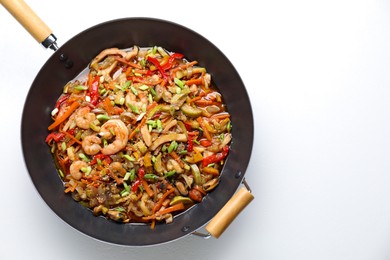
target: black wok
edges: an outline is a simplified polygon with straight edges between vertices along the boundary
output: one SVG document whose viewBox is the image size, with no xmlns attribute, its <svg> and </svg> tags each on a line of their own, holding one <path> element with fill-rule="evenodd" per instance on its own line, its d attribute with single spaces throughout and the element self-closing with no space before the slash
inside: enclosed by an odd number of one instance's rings
<svg viewBox="0 0 390 260">
<path fill-rule="evenodd" d="M 244 85 L 239 75 L 231 63 L 221 51 L 209 41 L 197 33 L 180 25 L 170 22 L 156 19 L 144 18 L 129 18 L 110 21 L 97 25 L 80 33 L 68 41 L 53 54 L 41 69 L 32 84 L 26 99 L 23 111 L 21 126 L 21 137 L 24 159 L 31 179 L 40 195 L 50 208 L 62 219 L 71 226 L 85 234 L 97 239 L 111 243 L 136 246 L 158 244 L 174 240 L 196 231 L 210 221 L 232 197 L 242 182 L 251 154 L 253 139 L 253 118 L 250 102 Z M 99 217 L 94 216 L 90 210 L 79 204 L 63 191 L 63 184 L 57 173 L 49 148 L 45 142 L 45 138 L 48 134 L 47 127 L 51 122 L 50 113 L 65 84 L 79 74 L 99 52 L 106 48 L 117 47 L 122 49 L 134 46 L 162 46 L 169 50 L 182 53 L 190 60 L 197 60 L 201 66 L 206 67 L 223 97 L 231 116 L 232 124 L 232 137 L 231 150 L 224 166 L 220 179 L 220 184 L 199 203 L 186 211 L 176 216 L 172 224 L 159 224 L 152 230 L 149 225 L 139 224 L 122 224 Z"/>
</svg>

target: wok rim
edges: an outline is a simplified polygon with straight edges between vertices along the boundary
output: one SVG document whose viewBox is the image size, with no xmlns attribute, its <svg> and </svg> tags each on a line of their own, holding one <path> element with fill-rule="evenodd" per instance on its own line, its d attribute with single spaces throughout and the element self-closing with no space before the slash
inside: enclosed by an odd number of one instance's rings
<svg viewBox="0 0 390 260">
<path fill-rule="evenodd" d="M 221 209 L 237 190 L 243 179 L 250 160 L 253 146 L 254 130 L 253 115 L 249 97 L 244 84 L 241 78 L 231 62 L 216 46 L 203 36 L 192 30 L 179 24 L 169 21 L 155 18 L 141 17 L 134 17 L 130 18 L 123 18 L 107 21 L 93 26 L 77 34 L 62 45 L 47 61 L 39 71 L 30 88 L 26 97 L 22 113 L 21 136 L 22 149 L 24 160 L 29 176 L 40 196 L 54 213 L 66 223 L 83 234 L 98 240 L 113 244 L 131 246 L 138 246 L 157 245 L 176 240 L 198 230 L 213 218 L 217 212 Z M 132 23 L 150 23 L 177 29 L 178 31 L 190 34 L 217 53 L 234 74 L 234 78 L 239 84 L 241 95 L 247 108 L 246 122 L 250 125 L 245 127 L 246 134 L 245 151 L 242 151 L 242 143 L 235 137 L 236 127 L 232 116 L 233 127 L 232 134 L 233 138 L 230 147 L 230 151 L 221 174 L 221 181 L 217 188 L 205 197 L 202 202 L 175 216 L 173 224 L 158 224 L 151 233 L 149 225 L 137 224 L 120 224 L 101 217 L 96 217 L 86 208 L 74 201 L 70 196 L 66 196 L 68 200 L 65 204 L 71 203 L 76 212 L 71 215 L 64 214 L 63 210 L 58 205 L 59 201 L 64 203 L 64 193 L 58 201 L 52 199 L 43 187 L 42 178 L 36 177 L 37 166 L 32 161 L 34 157 L 33 148 L 31 144 L 31 106 L 35 105 L 36 93 L 40 79 L 50 68 L 54 63 L 58 63 L 58 56 L 67 52 L 68 47 L 87 35 L 95 33 L 106 27 L 113 27 L 117 24 Z M 142 232 L 142 239 L 118 239 L 123 232 L 128 236 L 128 231 L 132 234 Z M 77 216 L 89 221 L 80 225 L 74 222 Z M 234 157 L 241 156 L 239 163 Z M 51 156 L 49 164 L 54 164 Z M 195 224 L 192 225 L 188 223 L 195 220 Z M 239 154 L 245 152 L 244 158 Z M 229 103 L 225 102 L 229 111 Z M 58 182 L 62 182 L 57 174 Z M 198 213 L 202 213 L 202 217 L 198 217 Z M 96 230 L 97 227 L 105 231 Z M 223 197 L 222 192 L 228 195 Z M 158 238 L 152 237 L 159 234 Z M 225 187 L 231 187 L 227 191 Z M 91 215 L 93 220 L 87 216 Z M 239 128 L 244 126 L 236 126 Z"/>
</svg>

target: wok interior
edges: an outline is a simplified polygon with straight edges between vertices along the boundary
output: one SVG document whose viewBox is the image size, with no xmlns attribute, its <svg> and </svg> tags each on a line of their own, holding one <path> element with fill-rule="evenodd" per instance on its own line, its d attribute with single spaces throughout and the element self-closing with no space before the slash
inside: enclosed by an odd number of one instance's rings
<svg viewBox="0 0 390 260">
<path fill-rule="evenodd" d="M 66 43 L 55 53 L 51 57 L 42 68 L 33 82 L 27 97 L 22 117 L 22 145 L 24 157 L 29 174 L 36 188 L 43 199 L 56 214 L 66 222 L 79 231 L 100 240 L 117 244 L 140 246 L 145 245 L 157 244 L 174 240 L 195 231 L 205 224 L 224 206 L 240 185 L 250 159 L 253 139 L 253 116 L 248 96 L 244 85 L 236 70 L 224 54 L 205 38 L 186 28 L 170 22 L 155 19 L 143 18 L 127 18 L 104 23 L 91 28 L 77 35 Z M 79 74 L 101 50 L 112 47 L 117 47 L 121 49 L 132 47 L 134 44 L 143 47 L 158 45 L 175 52 L 183 53 L 188 60 L 198 60 L 200 65 L 205 66 L 212 75 L 215 84 L 223 96 L 224 101 L 230 114 L 233 128 L 231 149 L 221 175 L 221 180 L 217 188 L 205 197 L 203 201 L 177 216 L 171 224 L 158 224 L 153 231 L 149 225 L 137 224 L 122 224 L 110 221 L 102 217 L 96 217 L 86 208 L 80 205 L 63 192 L 63 184 L 58 175 L 49 148 L 45 142 L 45 138 L 48 133 L 47 128 L 51 121 L 50 113 L 65 84 Z M 65 67 L 72 63 L 70 68 Z"/>
</svg>

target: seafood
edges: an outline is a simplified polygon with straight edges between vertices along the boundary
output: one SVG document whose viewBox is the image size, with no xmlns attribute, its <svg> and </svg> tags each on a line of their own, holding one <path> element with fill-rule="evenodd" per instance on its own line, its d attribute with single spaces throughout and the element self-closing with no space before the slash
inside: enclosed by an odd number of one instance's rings
<svg viewBox="0 0 390 260">
<path fill-rule="evenodd" d="M 80 107 L 82 108 L 78 109 L 75 115 L 75 119 L 76 125 L 80 128 L 84 129 L 88 129 L 90 125 L 96 118 L 95 114 L 90 112 L 91 109 L 89 107 L 85 106 L 86 107 Z"/>
<path fill-rule="evenodd" d="M 98 136 L 94 135 L 89 135 L 84 138 L 82 142 L 82 147 L 86 154 L 90 155 L 94 155 L 100 152 L 102 148 L 101 147 L 100 145 L 102 141 L 101 140 Z"/>
<path fill-rule="evenodd" d="M 135 46 L 126 50 L 114 48 L 104 50 L 92 60 L 85 79 L 79 78 L 67 83 L 57 102 L 59 108 L 51 114 L 54 121 L 48 128 L 50 133 L 46 139 L 63 181 L 65 193 L 71 194 L 73 199 L 90 208 L 94 215 L 102 215 L 110 220 L 122 223 L 135 222 L 151 223 L 153 228 L 156 222 L 172 223 L 176 214 L 198 203 L 218 186 L 222 169 L 229 152 L 229 145 L 232 139 L 230 115 L 226 108 L 221 95 L 215 87 L 207 70 L 197 65 L 197 61 L 187 61 L 182 54 L 169 52 L 161 47 L 141 48 Z"/>
<path fill-rule="evenodd" d="M 124 148 L 127 144 L 128 141 L 129 131 L 125 124 L 121 120 L 117 119 L 111 119 L 102 125 L 99 135 L 107 140 L 114 138 L 114 141 L 109 144 L 101 149 L 101 152 L 106 155 L 109 155 L 114 154 L 118 152 Z"/>
<path fill-rule="evenodd" d="M 70 171 L 71 176 L 76 180 L 80 180 L 84 174 L 82 171 L 83 169 L 87 169 L 88 165 L 86 162 L 77 160 L 79 161 L 74 161 L 70 166 L 69 173 Z"/>
</svg>

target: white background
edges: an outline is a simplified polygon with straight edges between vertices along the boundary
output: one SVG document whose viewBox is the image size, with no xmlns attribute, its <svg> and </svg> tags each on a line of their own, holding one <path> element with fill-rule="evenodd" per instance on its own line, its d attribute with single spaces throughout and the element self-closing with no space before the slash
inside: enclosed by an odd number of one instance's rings
<svg viewBox="0 0 390 260">
<path fill-rule="evenodd" d="M 231 61 L 241 76 L 249 93 L 255 119 L 255 136 L 252 158 L 245 176 L 253 191 L 255 199 L 233 223 L 221 238 L 204 240 L 192 235 L 167 244 L 140 248 L 116 246 L 97 241 L 80 233 L 67 225 L 50 210 L 38 195 L 30 179 L 24 164 L 20 141 L 21 113 L 26 95 L 35 76 L 53 52 L 40 47 L 4 9 L 0 7 L 0 126 L 1 168 L 0 201 L 0 259 L 96 259 L 272 259 L 309 259 L 389 260 L 390 256 L 390 51 L 390 1 L 233 1 L 124 1 L 26 0 L 30 5 L 53 30 L 60 45 L 84 29 L 108 20 L 125 17 L 152 17 L 166 19 L 193 29 L 213 42 Z"/>
</svg>

